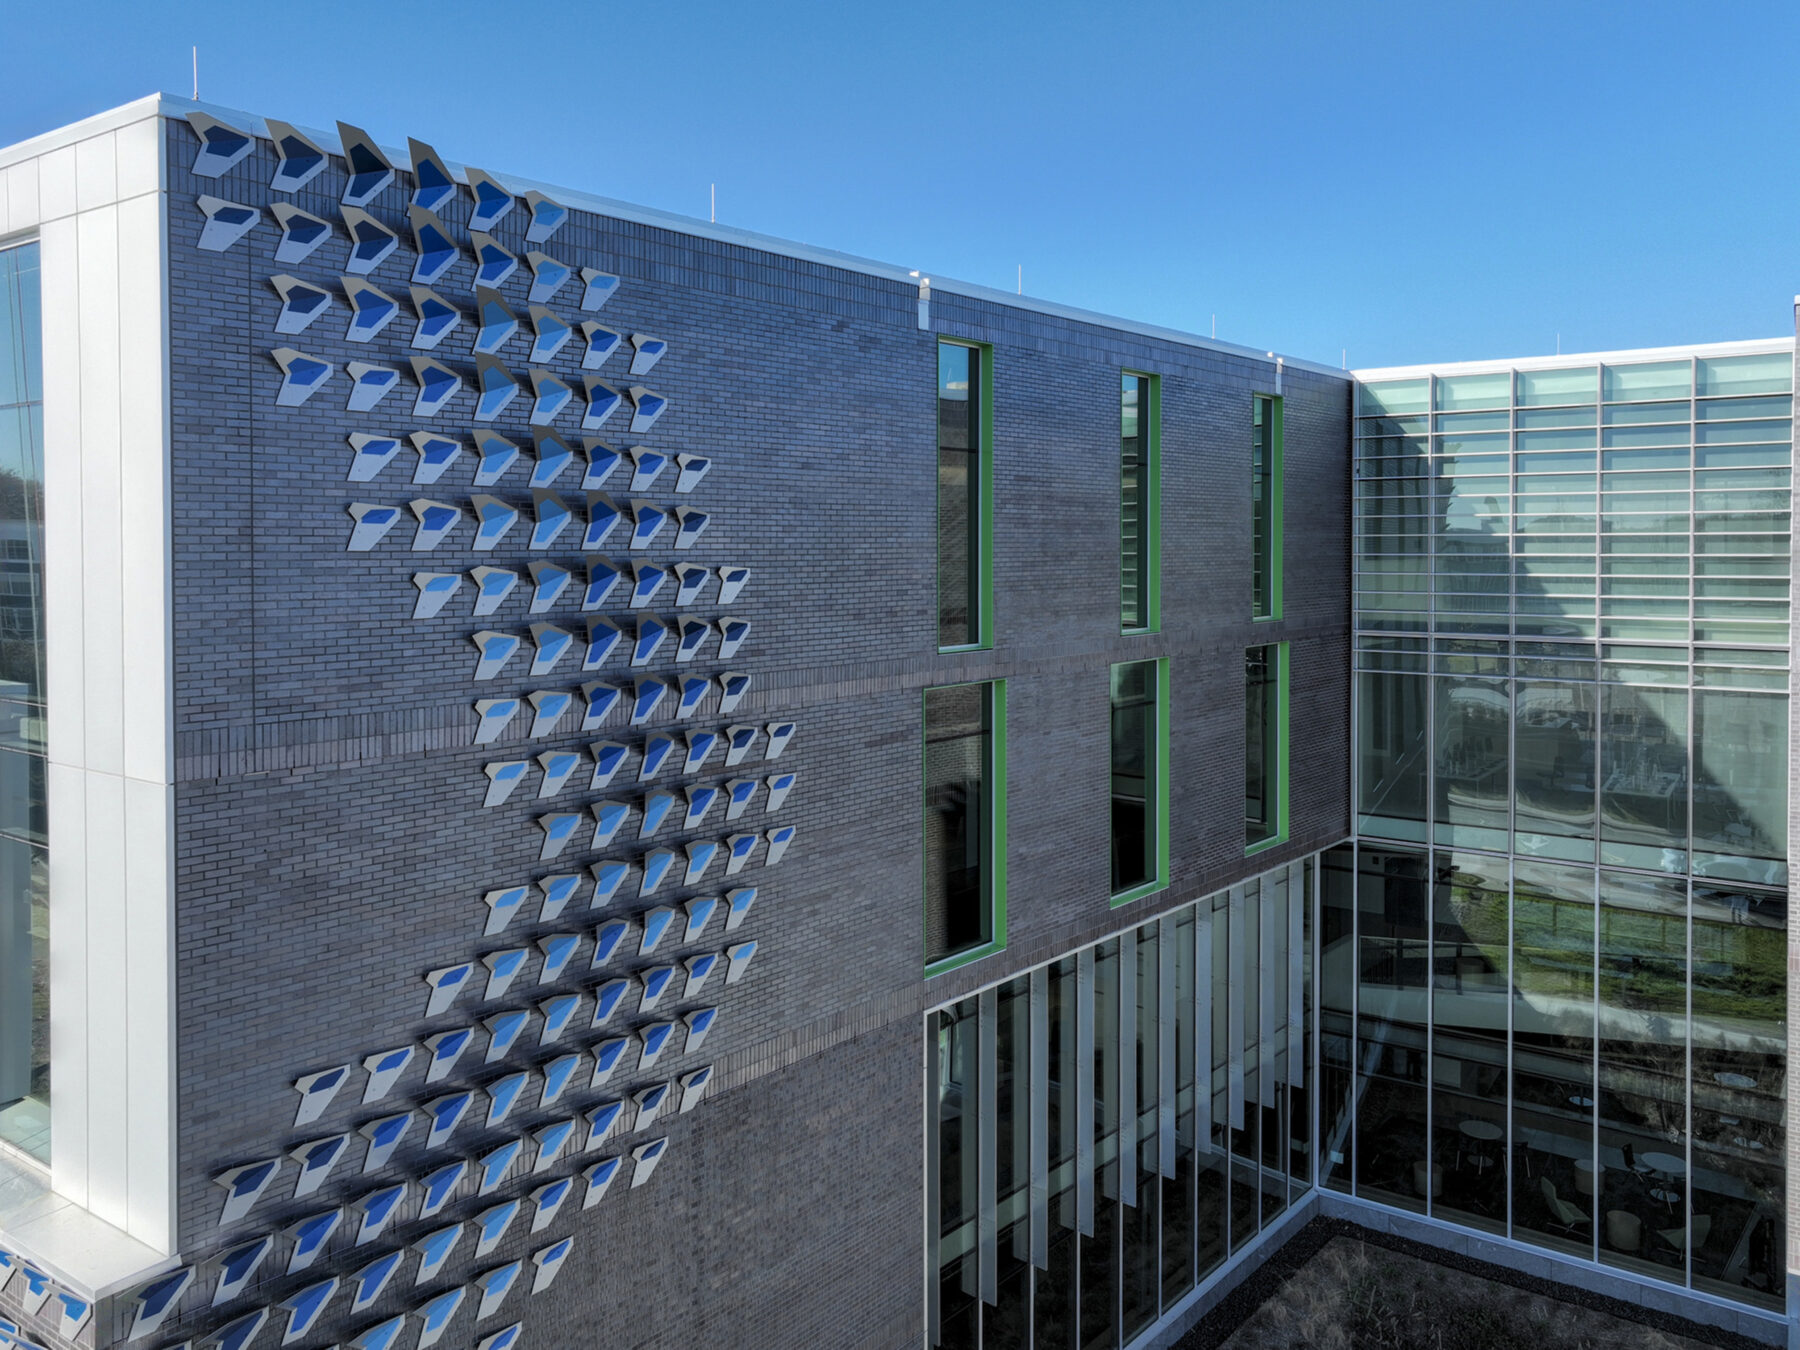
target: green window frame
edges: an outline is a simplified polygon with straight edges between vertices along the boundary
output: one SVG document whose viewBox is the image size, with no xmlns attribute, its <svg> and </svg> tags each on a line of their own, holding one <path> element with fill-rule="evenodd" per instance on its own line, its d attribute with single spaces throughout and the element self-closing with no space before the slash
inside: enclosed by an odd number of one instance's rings
<svg viewBox="0 0 1800 1350">
<path fill-rule="evenodd" d="M 1006 941 L 1007 792 L 1006 787 L 1006 681 L 997 680 L 932 687 L 922 691 L 922 871 L 923 939 L 926 976 L 938 975 L 1005 949 Z M 968 838 L 972 824 L 978 835 L 974 852 L 978 911 L 973 933 L 951 933 L 960 916 L 952 913 L 954 887 L 967 888 L 966 866 L 956 870 L 956 847 L 961 840 L 963 863 L 968 863 Z M 968 802 L 967 742 L 983 736 L 976 802 Z M 974 731 L 967 691 L 979 691 L 979 732 Z M 957 777 L 959 758 L 963 777 Z"/>
<path fill-rule="evenodd" d="M 1252 549 L 1252 618 L 1259 621 L 1281 619 L 1283 603 L 1283 399 L 1277 395 L 1253 394 L 1252 399 L 1251 477 Z"/>
<path fill-rule="evenodd" d="M 993 351 L 991 345 L 942 339 L 937 344 L 938 371 L 936 500 L 938 549 L 936 584 L 939 651 L 981 650 L 993 646 Z M 974 405 L 958 413 L 957 403 Z"/>
<path fill-rule="evenodd" d="M 1168 888 L 1170 873 L 1170 690 L 1168 658 L 1114 664 L 1110 669 L 1110 708 L 1111 904 L 1115 907 L 1129 904 Z M 1149 837 L 1132 850 L 1138 858 L 1148 854 L 1148 876 L 1122 885 L 1121 836 L 1131 839 L 1147 831 Z M 1143 800 L 1135 811 L 1127 809 L 1132 787 L 1137 786 Z M 1147 728 L 1139 713 L 1146 708 L 1149 714 Z"/>
<path fill-rule="evenodd" d="M 1289 830 L 1289 707 L 1290 679 L 1289 644 L 1282 642 L 1248 648 L 1245 652 L 1246 806 L 1246 855 L 1254 854 L 1287 842 Z"/>
<path fill-rule="evenodd" d="M 1161 628 L 1160 467 L 1160 376 L 1126 369 L 1121 374 L 1120 550 L 1121 570 L 1121 632 L 1128 634 L 1155 633 Z"/>
</svg>

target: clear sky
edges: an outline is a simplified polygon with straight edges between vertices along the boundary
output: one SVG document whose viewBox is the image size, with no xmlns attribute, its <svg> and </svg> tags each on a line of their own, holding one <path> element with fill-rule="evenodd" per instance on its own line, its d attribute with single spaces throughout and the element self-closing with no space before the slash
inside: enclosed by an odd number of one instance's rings
<svg viewBox="0 0 1800 1350">
<path fill-rule="evenodd" d="M 191 93 L 190 45 L 199 43 L 201 98 L 314 127 L 350 120 L 390 145 L 416 134 L 449 158 L 705 218 L 713 182 L 722 222 L 1012 290 L 1021 265 L 1027 294 L 1204 333 L 1318 360 L 1355 366 L 1535 354 L 1570 351 L 1763 337 L 1792 332 L 1791 298 L 1800 290 L 1800 3 L 1738 0 L 1709 3 L 1384 3 L 1076 4 L 816 2 L 658 3 L 342 0 L 11 0 L 0 22 L 0 145 L 157 90 Z"/>
</svg>

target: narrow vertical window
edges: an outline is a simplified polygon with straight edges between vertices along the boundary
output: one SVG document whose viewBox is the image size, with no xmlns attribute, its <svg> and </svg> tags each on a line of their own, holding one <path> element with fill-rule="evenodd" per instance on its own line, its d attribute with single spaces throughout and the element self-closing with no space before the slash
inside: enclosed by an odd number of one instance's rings
<svg viewBox="0 0 1800 1350">
<path fill-rule="evenodd" d="M 1282 410 L 1281 399 L 1257 394 L 1253 399 L 1253 427 L 1251 469 L 1252 534 L 1252 617 L 1256 619 L 1280 618 L 1281 612 L 1282 556 L 1281 522 L 1282 506 Z"/>
<path fill-rule="evenodd" d="M 1167 768 L 1163 745 L 1165 683 L 1161 661 L 1152 660 L 1114 665 L 1111 669 L 1111 887 L 1115 903 L 1141 896 L 1161 884 L 1167 873 L 1164 864 L 1164 809 L 1167 799 Z"/>
<path fill-rule="evenodd" d="M 1158 401 L 1154 377 L 1125 373 L 1121 385 L 1121 490 L 1120 529 L 1121 551 L 1121 626 L 1124 631 L 1150 631 L 1159 627 L 1157 484 Z"/>
<path fill-rule="evenodd" d="M 985 565 L 983 545 L 985 466 L 983 462 L 985 415 L 981 349 L 947 342 L 938 347 L 938 605 L 939 647 L 948 648 L 982 645 L 984 634 L 983 594 Z"/>
<path fill-rule="evenodd" d="M 1248 648 L 1245 656 L 1246 734 L 1246 813 L 1247 845 L 1252 848 L 1281 841 L 1285 837 L 1287 820 L 1286 745 L 1286 700 L 1285 643 Z"/>
<path fill-rule="evenodd" d="M 43 556 L 43 406 L 38 245 L 33 243 L 0 250 L 0 536 L 5 583 L 0 595 L 0 1138 L 46 1162 L 50 1156 L 50 1087 L 47 814 L 46 799 Z"/>
<path fill-rule="evenodd" d="M 989 682 L 925 690 L 925 825 L 926 959 L 929 964 L 980 953 L 1004 942 L 1003 875 L 1003 686 Z"/>
</svg>

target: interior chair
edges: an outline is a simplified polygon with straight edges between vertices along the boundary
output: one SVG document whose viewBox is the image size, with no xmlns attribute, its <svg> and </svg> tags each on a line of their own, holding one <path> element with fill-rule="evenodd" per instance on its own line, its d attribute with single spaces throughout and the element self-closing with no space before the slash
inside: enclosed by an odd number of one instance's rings
<svg viewBox="0 0 1800 1350">
<path fill-rule="evenodd" d="M 1710 1231 L 1712 1220 L 1710 1215 L 1694 1214 L 1691 1225 L 1691 1239 L 1693 1247 L 1698 1248 L 1704 1246 Z M 1681 1227 L 1658 1230 L 1658 1236 L 1676 1250 L 1686 1252 L 1689 1240 L 1689 1230 Z"/>
<path fill-rule="evenodd" d="M 1552 1216 L 1551 1228 L 1560 1228 L 1572 1236 L 1578 1228 L 1587 1226 L 1590 1222 L 1589 1216 L 1563 1200 L 1548 1177 L 1540 1177 L 1539 1182 L 1540 1192 Z"/>
</svg>

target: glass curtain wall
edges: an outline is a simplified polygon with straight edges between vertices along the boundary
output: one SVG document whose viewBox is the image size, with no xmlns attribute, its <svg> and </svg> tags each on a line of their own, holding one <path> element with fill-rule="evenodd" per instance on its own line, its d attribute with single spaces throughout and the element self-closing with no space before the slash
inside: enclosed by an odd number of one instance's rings
<svg viewBox="0 0 1800 1350">
<path fill-rule="evenodd" d="M 1784 1306 L 1786 911 L 1784 894 L 1635 872 L 1365 843 L 1329 851 L 1322 860 L 1320 987 L 1324 1067 L 1320 1113 L 1322 1184 L 1371 1200 L 1661 1280 L 1777 1310 Z"/>
<path fill-rule="evenodd" d="M 1322 1163 L 1325 1185 L 1658 1279 L 1779 1309 L 1783 1276 L 1785 957 L 1792 353 L 1783 351 L 1533 370 L 1459 372 L 1359 385 L 1356 454 L 1356 848 L 1327 855 L 1322 900 Z"/>
<path fill-rule="evenodd" d="M 0 828 L 0 1139 L 47 1163 L 50 1153 L 50 1095 L 48 903 L 43 581 L 43 424 L 39 248 L 33 243 L 0 250 L 0 551 Z"/>
<path fill-rule="evenodd" d="M 1311 1076 L 1314 861 L 1307 859 L 1165 915 L 927 1016 L 933 1293 L 930 1343 L 936 1346 L 1116 1350 L 1139 1341 L 1311 1187 Z"/>
</svg>

